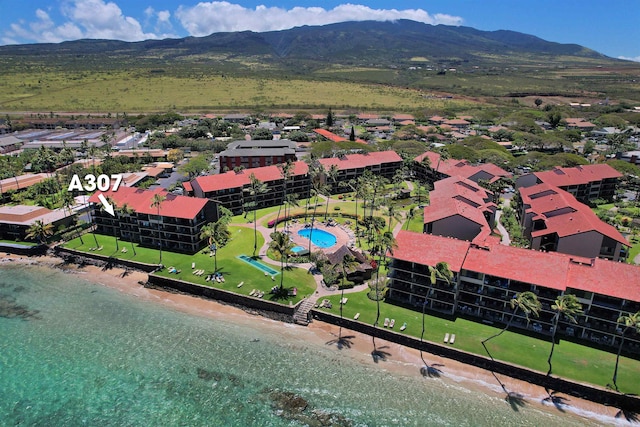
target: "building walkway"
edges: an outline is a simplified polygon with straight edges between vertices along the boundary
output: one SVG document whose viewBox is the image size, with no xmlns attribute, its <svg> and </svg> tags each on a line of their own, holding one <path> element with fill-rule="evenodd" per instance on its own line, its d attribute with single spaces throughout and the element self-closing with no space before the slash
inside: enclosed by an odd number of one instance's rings
<svg viewBox="0 0 640 427">
<path fill-rule="evenodd" d="M 500 221 L 502 214 L 502 208 L 509 206 L 510 200 L 504 199 L 500 207 L 496 212 L 495 219 L 496 223 L 496 227 L 502 236 L 501 240 L 501 244 L 507 246 L 511 246 L 511 240 L 507 230 L 503 226 Z"/>
</svg>

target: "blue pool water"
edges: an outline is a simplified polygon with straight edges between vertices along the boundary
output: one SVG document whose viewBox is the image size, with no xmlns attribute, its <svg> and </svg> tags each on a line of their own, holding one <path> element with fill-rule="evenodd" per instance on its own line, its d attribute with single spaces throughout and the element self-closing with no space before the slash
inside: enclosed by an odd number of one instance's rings
<svg viewBox="0 0 640 427">
<path fill-rule="evenodd" d="M 244 255 L 239 255 L 237 258 L 268 274 L 272 276 L 278 274 L 279 274 L 279 272 L 262 263 L 258 261 L 253 259 L 252 257 Z"/>
<path fill-rule="evenodd" d="M 332 234 L 326 231 L 319 229 L 315 228 L 311 229 L 307 228 L 298 231 L 298 235 L 307 239 L 311 238 L 311 242 L 315 245 L 321 248 L 328 248 L 333 246 L 337 243 L 337 238 Z"/>
<path fill-rule="evenodd" d="M 291 249 L 291 252 L 296 253 L 298 253 L 308 248 L 306 248 L 302 246 L 296 246 Z"/>
</svg>

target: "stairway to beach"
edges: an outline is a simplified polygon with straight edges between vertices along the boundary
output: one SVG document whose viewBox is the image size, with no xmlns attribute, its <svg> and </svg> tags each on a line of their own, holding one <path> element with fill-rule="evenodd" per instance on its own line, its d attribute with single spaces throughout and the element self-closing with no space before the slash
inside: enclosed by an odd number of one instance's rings
<svg viewBox="0 0 640 427">
<path fill-rule="evenodd" d="M 313 308 L 315 303 L 313 299 L 307 297 L 300 305 L 296 311 L 293 316 L 294 322 L 298 324 L 307 326 L 310 323 L 308 315 L 309 311 Z"/>
</svg>

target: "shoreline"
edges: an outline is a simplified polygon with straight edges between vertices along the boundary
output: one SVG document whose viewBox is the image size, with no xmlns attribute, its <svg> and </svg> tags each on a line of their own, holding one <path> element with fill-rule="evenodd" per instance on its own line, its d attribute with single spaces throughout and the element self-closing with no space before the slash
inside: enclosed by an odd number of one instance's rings
<svg viewBox="0 0 640 427">
<path fill-rule="evenodd" d="M 117 267 L 106 269 L 92 265 L 79 266 L 74 264 L 65 264 L 63 260 L 54 256 L 30 257 L 1 253 L 0 263 L 13 263 L 56 268 L 68 274 L 73 274 L 90 282 L 105 286 L 144 300 L 161 304 L 168 308 L 197 316 L 255 327 L 264 328 L 297 340 L 310 341 L 315 345 L 325 346 L 339 336 L 339 326 L 315 320 L 307 326 L 288 324 L 236 306 L 187 294 L 173 292 L 141 286 L 140 282 L 147 282 L 147 273 Z M 559 408 L 543 401 L 548 395 L 545 388 L 502 375 L 497 375 L 508 391 L 522 395 L 526 405 L 546 411 L 558 411 L 595 422 L 617 425 L 630 425 L 624 418 L 616 419 L 619 409 L 571 396 L 566 396 L 566 403 Z M 379 367 L 396 375 L 414 377 L 419 374 L 423 363 L 417 350 L 377 338 L 376 342 L 390 354 L 388 360 L 375 364 L 370 353 L 373 349 L 371 336 L 343 328 L 343 332 L 352 338 L 348 349 L 336 349 L 339 354 L 366 365 Z M 504 400 L 507 405 L 505 394 L 490 371 L 425 352 L 425 359 L 428 363 L 441 365 L 442 377 L 434 379 L 425 377 L 425 381 L 438 380 L 448 382 Z"/>
</svg>

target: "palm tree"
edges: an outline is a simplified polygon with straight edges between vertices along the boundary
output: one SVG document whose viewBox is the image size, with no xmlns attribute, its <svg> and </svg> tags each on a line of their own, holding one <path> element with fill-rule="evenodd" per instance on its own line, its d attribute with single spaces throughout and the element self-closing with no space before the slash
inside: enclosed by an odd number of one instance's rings
<svg viewBox="0 0 640 427">
<path fill-rule="evenodd" d="M 335 165 L 331 165 L 329 169 L 325 171 L 326 176 L 327 180 L 326 180 L 324 188 L 326 192 L 327 200 L 325 211 L 325 222 L 328 216 L 329 200 L 332 191 L 337 181 L 338 176 L 339 172 L 339 168 Z M 331 183 L 329 186 L 329 182 Z"/>
<path fill-rule="evenodd" d="M 627 313 L 626 315 L 622 316 L 617 319 L 617 323 L 621 324 L 625 327 L 622 331 L 620 343 L 618 349 L 614 371 L 612 379 L 613 385 L 618 392 L 617 378 L 619 362 L 620 357 L 625 337 L 625 333 L 630 329 L 635 329 L 636 333 L 640 333 L 640 310 L 634 314 Z"/>
<path fill-rule="evenodd" d="M 565 294 L 557 298 L 551 308 L 556 312 L 552 320 L 551 338 L 552 344 L 549 356 L 547 361 L 549 368 L 547 375 L 551 375 L 552 371 L 552 358 L 554 350 L 557 328 L 560 318 L 563 316 L 573 323 L 577 323 L 576 316 L 582 312 L 582 306 L 575 295 L 571 294 Z"/>
<path fill-rule="evenodd" d="M 405 230 L 408 230 L 410 222 L 416 215 L 416 207 L 411 207 L 406 213 L 406 219 L 405 226 Z"/>
<path fill-rule="evenodd" d="M 119 250 L 118 237 L 119 227 L 115 226 L 114 229 L 114 234 L 116 246 L 116 252 L 120 251 Z M 107 196 L 106 199 L 109 204 L 113 205 L 114 209 L 118 209 L 116 204 L 114 200 L 109 196 Z M 101 204 L 100 210 L 102 211 L 106 211 L 105 206 Z"/>
<path fill-rule="evenodd" d="M 503 334 L 511 325 L 517 312 L 522 311 L 525 315 L 528 324 L 530 320 L 528 315 L 532 314 L 537 317 L 538 317 L 541 306 L 536 294 L 530 291 L 524 291 L 526 292 L 517 293 L 510 301 L 510 305 L 513 310 L 509 320 L 503 329 L 498 333 L 487 338 L 481 342 L 492 361 L 493 357 L 487 348 L 486 343 L 492 339 L 496 338 Z"/>
<path fill-rule="evenodd" d="M 388 224 L 388 231 L 391 231 L 391 227 L 392 219 L 396 219 L 397 221 L 401 221 L 401 217 L 400 212 L 397 211 L 395 205 L 391 204 L 389 204 L 386 209 L 386 212 L 389 219 Z"/>
<path fill-rule="evenodd" d="M 447 286 L 451 286 L 454 278 L 454 274 L 451 270 L 447 262 L 438 262 L 435 267 L 428 266 L 428 270 L 430 275 L 430 284 L 426 292 L 422 308 L 422 328 L 420 342 L 423 343 L 425 330 L 425 311 L 428 304 L 428 298 L 432 290 L 438 279 L 444 281 Z M 420 351 L 420 356 L 424 366 L 421 370 L 424 375 L 434 375 L 437 371 L 426 362 L 423 355 L 422 345 Z"/>
<path fill-rule="evenodd" d="M 393 254 L 393 250 L 398 246 L 394 236 L 391 232 L 377 233 L 376 236 L 377 236 L 375 246 L 382 249 L 378 251 L 378 263 L 376 267 L 375 290 L 374 288 L 377 312 L 375 321 L 373 325 L 374 331 L 372 338 L 374 348 L 373 353 L 374 359 L 381 356 L 376 347 L 375 340 L 375 330 L 379 322 L 380 316 L 380 302 L 381 296 L 379 271 L 381 266 L 386 260 L 387 253 Z"/>
<path fill-rule="evenodd" d="M 256 219 L 258 204 L 258 199 L 260 195 L 269 192 L 268 186 L 257 178 L 254 173 L 251 173 L 249 178 L 250 180 L 249 187 L 243 189 L 244 192 L 248 193 L 248 194 L 252 200 L 244 205 L 249 206 L 253 208 L 254 236 L 254 247 L 253 256 L 255 256 L 257 251 L 257 217 Z"/>
<path fill-rule="evenodd" d="M 162 246 L 161 225 L 162 221 L 161 220 L 160 212 L 161 204 L 165 201 L 166 197 L 165 195 L 158 193 L 153 195 L 151 207 L 153 208 L 157 208 L 158 224 L 158 228 L 159 250 L 159 264 L 162 264 Z"/>
<path fill-rule="evenodd" d="M 312 190 L 315 195 L 314 207 L 311 219 L 311 226 L 309 230 L 309 259 L 311 259 L 311 252 L 312 236 L 314 228 L 314 224 L 316 216 L 318 200 L 320 193 L 325 193 L 328 186 L 322 181 L 321 177 L 324 172 L 324 167 L 320 164 L 316 172 L 317 176 L 316 178 L 311 180 Z"/>
<path fill-rule="evenodd" d="M 217 243 L 214 236 L 215 231 L 214 230 L 214 222 L 209 222 L 201 228 L 200 235 L 200 239 L 207 239 L 209 248 L 213 251 L 214 261 L 214 272 L 217 272 Z M 211 246 L 215 244 L 215 249 Z"/>
<path fill-rule="evenodd" d="M 134 212 L 134 210 L 126 203 L 125 203 L 120 207 L 118 209 L 118 213 L 123 216 L 127 217 L 127 222 L 130 217 Z M 134 256 L 136 256 L 135 246 L 132 238 L 131 237 L 130 241 L 132 249 Z"/>
<path fill-rule="evenodd" d="M 45 244 L 48 237 L 53 235 L 53 225 L 50 223 L 46 224 L 41 220 L 36 220 L 27 230 L 26 238 L 33 239 L 37 238 L 41 244 Z"/>
<path fill-rule="evenodd" d="M 289 235 L 285 233 L 276 231 L 270 234 L 272 240 L 269 245 L 271 249 L 275 251 L 280 257 L 281 268 L 280 285 L 280 290 L 283 291 L 283 284 L 284 272 L 285 260 L 288 260 L 288 256 L 292 253 L 291 250 L 295 245 L 293 243 L 290 239 Z"/>
<path fill-rule="evenodd" d="M 283 193 L 282 204 L 280 205 L 276 219 L 276 221 L 279 221 L 282 206 L 285 206 L 285 227 L 286 225 L 286 204 L 288 196 L 287 189 L 287 184 L 292 175 L 292 171 L 295 164 L 289 159 L 288 161 L 277 166 L 283 179 Z M 277 228 L 277 223 L 274 227 Z"/>
</svg>

